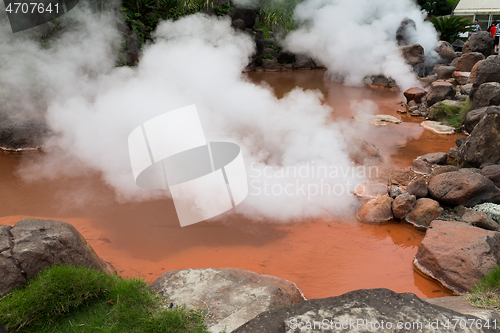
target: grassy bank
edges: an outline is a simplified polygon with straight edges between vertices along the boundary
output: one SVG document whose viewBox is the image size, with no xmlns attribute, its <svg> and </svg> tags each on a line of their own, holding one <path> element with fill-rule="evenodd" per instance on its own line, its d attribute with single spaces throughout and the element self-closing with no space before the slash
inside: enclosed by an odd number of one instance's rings
<svg viewBox="0 0 500 333">
<path fill-rule="evenodd" d="M 488 308 L 495 307 L 497 310 L 500 309 L 500 266 L 496 266 L 489 274 L 482 278 L 479 284 L 467 295 L 467 299 L 474 305 L 480 307 Z"/>
<path fill-rule="evenodd" d="M 43 272 L 23 289 L 17 290 L 0 299 L 0 320 L 10 332 L 80 332 L 84 333 L 107 332 L 177 332 L 208 332 L 203 322 L 204 317 L 203 313 L 179 307 L 169 308 L 169 301 L 153 292 L 142 279 L 126 279 L 91 269 L 66 266 L 55 266 Z"/>
</svg>

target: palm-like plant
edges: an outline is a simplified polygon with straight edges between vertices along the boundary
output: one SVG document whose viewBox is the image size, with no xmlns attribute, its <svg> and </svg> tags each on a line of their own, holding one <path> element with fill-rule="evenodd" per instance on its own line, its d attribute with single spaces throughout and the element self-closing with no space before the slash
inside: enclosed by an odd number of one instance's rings
<svg viewBox="0 0 500 333">
<path fill-rule="evenodd" d="M 469 32 L 474 31 L 473 23 L 465 17 L 455 16 L 443 16 L 439 17 L 433 17 L 427 18 L 434 26 L 437 31 L 440 35 L 440 39 L 451 43 L 458 37 L 461 32 Z"/>
</svg>

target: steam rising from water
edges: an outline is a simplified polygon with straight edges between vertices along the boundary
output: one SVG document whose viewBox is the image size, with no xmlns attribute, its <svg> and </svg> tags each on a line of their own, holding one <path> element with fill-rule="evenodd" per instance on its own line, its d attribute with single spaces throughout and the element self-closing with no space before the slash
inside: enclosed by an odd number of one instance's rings
<svg viewBox="0 0 500 333">
<path fill-rule="evenodd" d="M 402 90 L 419 85 L 409 66 L 405 63 L 395 42 L 396 32 L 402 20 L 407 17 L 415 21 L 417 33 L 412 37 L 411 43 L 419 43 L 425 48 L 427 58 L 431 58 L 437 56 L 434 50 L 437 45 L 437 34 L 431 23 L 424 22 L 425 14 L 418 9 L 414 1 L 410 0 L 386 0 L 382 1 L 364 0 L 306 0 L 297 6 L 295 12 L 295 19 L 300 28 L 287 36 L 285 43 L 291 51 L 305 53 L 317 59 L 327 67 L 330 73 L 336 77 L 344 78 L 346 84 L 359 85 L 364 76 L 383 74 L 394 79 Z"/>
<path fill-rule="evenodd" d="M 73 27 L 51 43 L 50 48 L 42 48 L 25 36 L 13 35 L 3 22 L 0 28 L 0 93 L 3 111 L 11 115 L 22 113 L 45 118 L 50 127 L 58 134 L 45 143 L 46 154 L 38 157 L 34 163 L 25 164 L 19 173 L 28 181 L 67 176 L 77 176 L 89 170 L 101 171 L 103 181 L 114 189 L 120 202 L 148 200 L 165 197 L 165 192 L 140 189 L 135 185 L 128 156 L 127 139 L 130 132 L 145 121 L 170 110 L 196 103 L 207 141 L 234 141 L 242 148 L 250 184 L 250 195 L 236 210 L 253 217 L 287 220 L 327 214 L 342 214 L 355 200 L 348 193 L 358 183 L 365 180 L 367 173 L 362 170 L 354 169 L 348 157 L 352 138 L 366 132 L 364 123 L 333 123 L 330 119 L 331 108 L 322 104 L 323 96 L 319 91 L 305 91 L 297 87 L 281 99 L 277 99 L 269 88 L 251 83 L 242 73 L 255 49 L 249 37 L 232 29 L 230 20 L 206 17 L 201 14 L 161 23 L 154 34 L 155 43 L 145 46 L 139 65 L 135 68 L 114 68 L 116 51 L 120 46 L 115 17 L 110 14 L 96 15 L 85 9 L 77 8 L 70 13 Z M 358 111 L 373 112 L 373 105 L 360 103 L 355 106 Z M 289 39 L 291 47 L 307 32 L 300 32 Z"/>
</svg>

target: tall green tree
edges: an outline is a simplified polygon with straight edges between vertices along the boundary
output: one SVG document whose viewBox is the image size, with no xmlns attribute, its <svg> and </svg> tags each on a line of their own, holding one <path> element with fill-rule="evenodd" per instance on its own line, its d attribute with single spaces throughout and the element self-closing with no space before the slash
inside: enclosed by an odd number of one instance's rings
<svg viewBox="0 0 500 333">
<path fill-rule="evenodd" d="M 417 0 L 418 5 L 424 10 L 427 11 L 429 16 L 436 16 L 447 15 L 451 14 L 451 12 L 453 8 L 449 1 L 447 0 Z"/>
</svg>

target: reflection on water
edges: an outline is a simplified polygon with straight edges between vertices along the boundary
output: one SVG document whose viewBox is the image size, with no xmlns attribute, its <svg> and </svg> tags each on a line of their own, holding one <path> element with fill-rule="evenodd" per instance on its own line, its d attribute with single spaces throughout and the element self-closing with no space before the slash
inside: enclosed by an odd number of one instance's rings
<svg viewBox="0 0 500 333">
<path fill-rule="evenodd" d="M 167 270 L 208 267 L 237 267 L 294 281 L 308 299 L 338 295 L 354 289 L 386 287 L 398 292 L 412 292 L 421 297 L 434 297 L 447 295 L 438 285 L 412 272 L 412 260 L 424 235 L 399 223 L 372 225 L 358 223 L 353 216 L 342 221 L 326 217 L 322 220 L 294 222 L 289 224 L 252 221 L 233 213 L 226 213 L 223 220 L 204 222 L 180 229 L 172 201 L 166 199 L 140 203 L 117 203 L 114 194 L 101 180 L 99 174 L 90 173 L 69 179 L 65 177 L 28 184 L 21 181 L 16 174 L 16 165 L 37 157 L 32 155 L 18 156 L 1 155 L 0 160 L 0 224 L 12 224 L 24 217 L 52 218 L 70 222 L 84 235 L 99 255 L 109 262 L 124 276 L 139 276 L 151 281 Z M 322 70 L 290 73 L 249 73 L 249 78 L 255 82 L 266 81 L 279 97 L 297 85 L 305 89 L 320 89 L 325 96 L 325 102 L 331 104 L 336 118 L 350 118 L 349 106 L 352 100 L 371 99 L 377 103 L 380 112 L 401 117 L 406 123 L 382 128 L 377 142 L 387 157 L 398 163 L 408 167 L 414 157 L 428 152 L 445 151 L 453 145 L 454 137 L 437 137 L 421 129 L 414 118 L 398 116 L 396 103 L 404 99 L 400 92 L 347 87 L 324 79 Z"/>
</svg>

